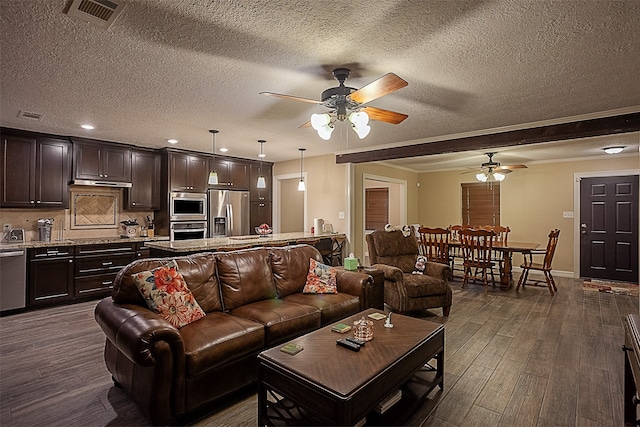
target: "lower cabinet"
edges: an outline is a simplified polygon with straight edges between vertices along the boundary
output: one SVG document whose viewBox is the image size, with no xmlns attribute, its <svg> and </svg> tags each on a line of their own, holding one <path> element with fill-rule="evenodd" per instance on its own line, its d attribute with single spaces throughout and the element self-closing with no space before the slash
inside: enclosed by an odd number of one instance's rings
<svg viewBox="0 0 640 427">
<path fill-rule="evenodd" d="M 74 298 L 74 277 L 73 273 L 74 257 L 74 246 L 62 246 L 58 247 L 34 248 L 28 250 L 29 267 L 28 272 L 28 306 L 38 306 L 51 305 L 71 300 Z"/>
<path fill-rule="evenodd" d="M 122 268 L 135 260 L 138 248 L 138 243 L 132 243 L 125 244 L 117 243 L 110 243 L 108 244 L 84 245 L 76 246 L 75 269 L 75 297 L 80 298 L 92 296 L 108 296 L 111 292 L 117 274 Z"/>
</svg>

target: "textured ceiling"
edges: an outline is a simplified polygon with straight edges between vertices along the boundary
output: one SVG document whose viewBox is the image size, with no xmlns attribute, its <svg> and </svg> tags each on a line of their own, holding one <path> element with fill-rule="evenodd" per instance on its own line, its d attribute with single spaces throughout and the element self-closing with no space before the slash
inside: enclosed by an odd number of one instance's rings
<svg viewBox="0 0 640 427">
<path fill-rule="evenodd" d="M 229 147 L 229 155 L 257 159 L 258 139 L 265 139 L 266 160 L 279 161 L 298 158 L 298 147 L 307 148 L 307 156 L 358 151 L 446 139 L 452 135 L 481 134 L 497 128 L 519 128 L 541 123 L 569 121 L 571 117 L 599 117 L 640 110 L 640 2 L 636 0 L 606 1 L 586 0 L 394 1 L 208 0 L 130 0 L 111 28 L 103 29 L 73 19 L 64 13 L 70 0 L 3 0 L 0 6 L 1 24 L 0 124 L 4 126 L 158 147 L 167 146 L 166 138 L 179 138 L 178 147 L 211 153 L 212 141 L 208 129 L 220 129 L 216 145 Z M 358 88 L 391 71 L 410 82 L 408 87 L 373 101 L 370 105 L 410 115 L 400 126 L 373 121 L 370 135 L 362 141 L 344 124 L 337 127 L 330 141 L 322 141 L 311 128 L 298 128 L 321 106 L 259 95 L 263 90 L 319 100 L 323 90 L 337 85 L 330 70 L 343 65 L 353 69 L 347 85 Z M 620 140 L 638 155 L 639 133 L 579 141 L 499 150 L 502 163 L 533 162 L 553 158 L 601 155 L 601 148 Z M 475 165 L 485 157 L 480 152 L 387 162 L 415 170 L 445 169 Z M 18 117 L 20 110 L 45 114 L 41 122 Z M 89 122 L 97 126 L 93 132 L 80 129 L 78 125 Z"/>
</svg>

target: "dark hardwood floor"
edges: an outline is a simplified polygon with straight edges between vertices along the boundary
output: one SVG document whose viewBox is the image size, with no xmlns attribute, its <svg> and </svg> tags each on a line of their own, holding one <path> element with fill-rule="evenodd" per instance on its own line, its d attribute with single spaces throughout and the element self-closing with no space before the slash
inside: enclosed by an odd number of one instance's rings
<svg viewBox="0 0 640 427">
<path fill-rule="evenodd" d="M 463 290 L 454 282 L 454 303 L 449 318 L 442 318 L 440 309 L 422 313 L 421 317 L 445 324 L 445 389 L 432 394 L 410 420 L 411 425 L 452 426 L 623 426 L 623 317 L 629 313 L 638 313 L 638 297 L 583 291 L 580 280 L 557 278 L 559 292 L 552 298 L 546 288 L 528 287 L 518 293 L 490 288 L 486 295 L 481 285 L 470 285 Z M 7 426 L 119 426 L 149 424 L 124 393 L 113 385 L 103 361 L 104 336 L 93 318 L 94 302 L 41 310 L 0 318 L 0 425 Z M 257 400 L 254 392 L 250 391 L 209 415 L 192 423 L 199 426 L 257 425 Z"/>
</svg>

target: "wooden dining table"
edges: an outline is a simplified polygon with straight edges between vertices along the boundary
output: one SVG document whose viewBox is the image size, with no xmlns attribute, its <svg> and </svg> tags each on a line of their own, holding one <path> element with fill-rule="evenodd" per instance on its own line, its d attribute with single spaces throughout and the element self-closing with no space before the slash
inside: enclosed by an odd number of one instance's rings
<svg viewBox="0 0 640 427">
<path fill-rule="evenodd" d="M 512 286 L 513 282 L 511 278 L 512 266 L 512 257 L 513 253 L 527 253 L 538 248 L 540 245 L 539 243 L 521 242 L 514 242 L 509 241 L 505 242 L 494 242 L 492 248 L 494 250 L 502 253 L 503 259 L 502 268 L 500 271 L 500 290 L 507 290 Z M 461 247 L 461 242 L 456 240 L 449 240 L 449 247 Z"/>
</svg>

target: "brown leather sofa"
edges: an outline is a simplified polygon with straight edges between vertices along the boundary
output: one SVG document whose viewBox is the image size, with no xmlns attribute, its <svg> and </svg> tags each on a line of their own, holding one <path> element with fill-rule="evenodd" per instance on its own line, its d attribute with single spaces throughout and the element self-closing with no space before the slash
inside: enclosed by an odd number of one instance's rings
<svg viewBox="0 0 640 427">
<path fill-rule="evenodd" d="M 95 319 L 106 334 L 105 362 L 116 384 L 125 390 L 154 424 L 167 424 L 186 417 L 198 409 L 256 381 L 258 377 L 257 353 L 363 310 L 372 281 L 370 275 L 346 271 L 337 272 L 338 294 L 302 294 L 311 257 L 322 262 L 321 254 L 308 244 L 284 247 L 267 247 L 230 252 L 204 253 L 173 258 L 138 260 L 123 268 L 116 277 L 112 296 L 101 300 L 95 310 Z M 196 300 L 207 315 L 179 329 L 174 327 L 158 314 L 148 309 L 132 278 L 132 273 L 149 270 L 165 264 L 175 258 L 179 269 Z"/>
<path fill-rule="evenodd" d="M 405 238 L 399 230 L 389 232 L 382 230 L 376 230 L 366 236 L 370 262 L 372 266 L 384 272 L 384 301 L 393 311 L 406 312 L 442 307 L 444 317 L 449 315 L 452 302 L 452 291 L 448 281 L 451 276 L 451 270 L 449 265 L 427 261 L 423 274 L 412 274 L 419 253 L 417 241 L 414 233 Z"/>
</svg>

